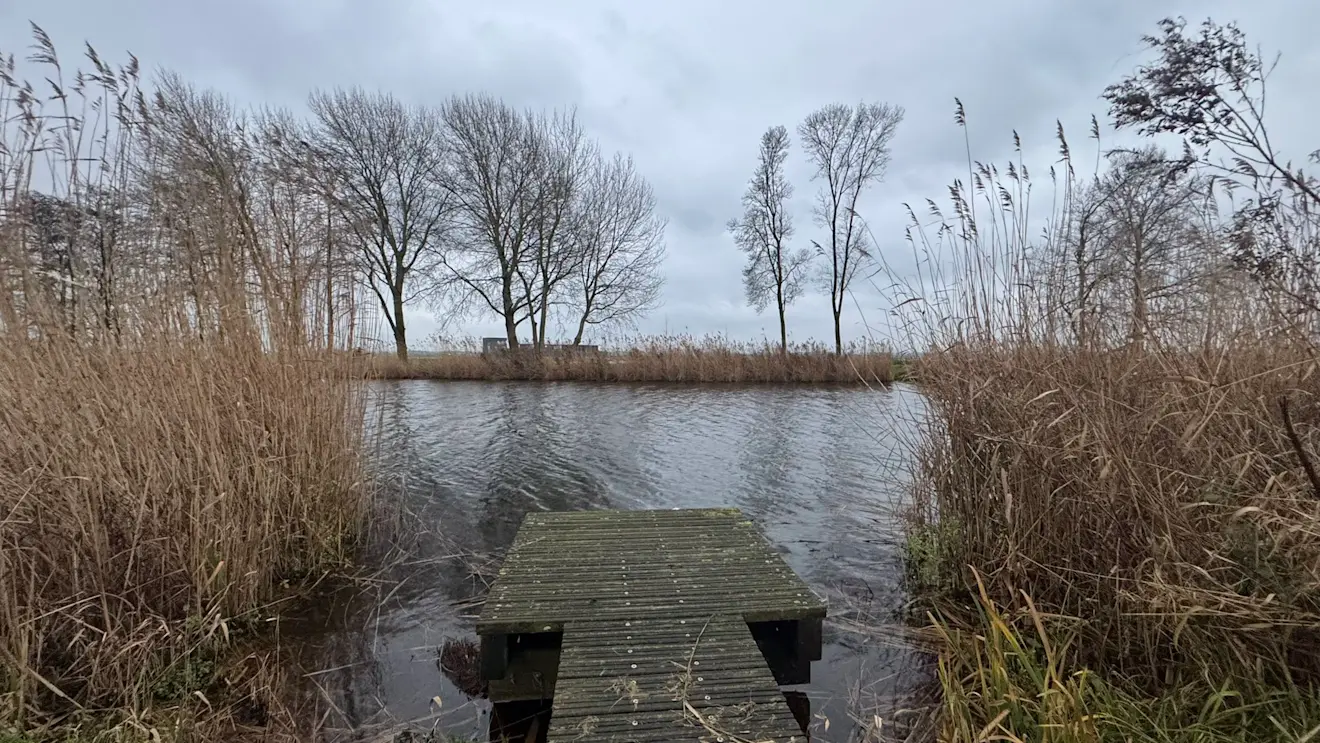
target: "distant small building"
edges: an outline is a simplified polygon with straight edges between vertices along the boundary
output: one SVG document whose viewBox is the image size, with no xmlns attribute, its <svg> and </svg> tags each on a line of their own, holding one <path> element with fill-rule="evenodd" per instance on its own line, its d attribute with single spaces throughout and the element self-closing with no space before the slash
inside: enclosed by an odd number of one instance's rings
<svg viewBox="0 0 1320 743">
<path fill-rule="evenodd" d="M 503 353 L 509 349 L 507 337 L 482 337 L 482 354 L 497 353 Z"/>
</svg>

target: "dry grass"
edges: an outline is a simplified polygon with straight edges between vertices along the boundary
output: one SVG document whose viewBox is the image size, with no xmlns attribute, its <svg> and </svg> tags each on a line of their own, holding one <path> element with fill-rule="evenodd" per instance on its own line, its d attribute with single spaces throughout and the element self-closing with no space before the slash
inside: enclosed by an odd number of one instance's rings
<svg viewBox="0 0 1320 743">
<path fill-rule="evenodd" d="M 822 348 L 807 346 L 792 349 L 786 356 L 775 347 L 733 343 L 717 338 L 666 337 L 634 339 L 623 350 L 522 352 L 518 354 L 481 354 L 473 350 L 440 353 L 434 356 L 414 356 L 406 363 L 386 355 L 372 356 L 370 375 L 387 379 L 518 380 L 613 382 L 730 383 L 811 383 L 886 384 L 894 380 L 890 354 L 871 351 L 835 355 Z"/>
<path fill-rule="evenodd" d="M 213 672 L 181 670 L 199 649 L 225 643 L 234 631 L 233 621 L 288 593 L 288 582 L 303 582 L 347 561 L 367 507 L 361 467 L 361 402 L 348 383 L 323 374 L 308 359 L 228 346 L 159 343 L 131 351 L 56 343 L 10 344 L 0 355 L 0 506 L 0 650 L 6 661 L 0 691 L 8 716 L 22 720 L 85 707 L 140 706 L 162 698 L 177 699 L 211 687 Z M 179 684 L 161 683 L 180 675 Z"/>
<path fill-rule="evenodd" d="M 444 674 L 459 690 L 470 698 L 484 698 L 487 693 L 487 685 L 481 674 L 480 648 L 477 642 L 469 639 L 446 638 L 441 646 L 437 663 Z"/>
<path fill-rule="evenodd" d="M 317 278 L 314 244 L 290 243 L 289 219 L 307 219 L 310 200 L 261 199 L 299 182 L 270 163 L 256 165 L 233 110 L 178 83 L 155 99 L 139 94 L 136 61 L 115 69 L 88 50 L 88 74 L 63 71 L 48 38 L 36 31 L 33 57 L 40 94 L 21 81 L 11 58 L 0 64 L 0 284 L 0 740 L 206 740 L 275 735 L 273 720 L 285 716 L 270 693 L 281 675 L 265 654 L 247 654 L 243 647 L 298 590 L 349 564 L 370 513 L 372 491 L 364 480 L 364 395 L 351 359 L 315 347 L 316 310 L 301 292 Z"/>
<path fill-rule="evenodd" d="M 1044 743 L 1169 743 L 1186 741 L 1190 743 L 1273 741 L 1297 743 L 1315 739 L 1320 733 L 1320 692 L 1313 687 L 1271 687 L 1238 675 L 1220 679 L 1192 678 L 1154 692 L 1137 690 L 1116 674 L 1079 669 L 1087 629 L 1084 621 L 1041 613 L 1025 595 L 1015 611 L 999 607 L 979 583 L 974 612 L 966 624 L 944 620 L 935 623 L 946 647 L 939 661 L 939 677 L 944 692 L 941 741 L 1040 741 Z"/>
<path fill-rule="evenodd" d="M 1280 416 L 1284 400 L 1305 453 L 1320 447 L 1320 378 L 1308 349 L 1275 342 L 1263 347 L 1175 354 L 1124 350 L 1091 354 L 1047 348 L 956 349 L 925 360 L 923 384 L 945 435 L 924 451 L 925 494 L 941 518 L 960 525 L 948 559 L 983 572 L 994 596 L 1009 600 L 1023 590 L 1049 611 L 1084 617 L 1100 643 L 1088 643 L 1090 661 L 1161 681 L 1170 665 L 1191 661 L 1228 672 L 1251 667 L 1276 682 L 1316 678 L 1320 665 L 1320 543 L 1316 493 L 1299 466 L 1298 453 Z"/>
<path fill-rule="evenodd" d="M 1092 354 L 1045 348 L 956 349 L 926 359 L 921 373 L 941 435 L 922 451 L 924 531 L 934 515 L 952 530 L 941 542 L 943 565 L 960 576 L 954 586 L 976 587 L 974 569 L 984 574 L 980 597 L 942 602 L 942 621 L 962 628 L 948 631 L 941 669 L 945 696 L 943 736 L 949 740 L 1017 739 L 1051 741 L 1134 741 L 1303 740 L 1320 715 L 1320 531 L 1317 493 L 1304 473 L 1279 407 L 1285 400 L 1305 457 L 1320 446 L 1315 360 L 1306 347 L 1276 340 L 1263 346 L 1239 345 L 1235 352 L 1155 353 L 1128 349 Z"/>
<path fill-rule="evenodd" d="M 1320 378 L 1314 336 L 1282 317 L 1269 287 L 1207 271 L 1164 304 L 1153 304 L 1140 341 L 1111 313 L 1118 330 L 1075 337 L 1078 316 L 1052 257 L 1071 255 L 1066 183 L 1062 209 L 1041 241 L 1028 238 L 1025 176 L 976 164 L 977 192 L 953 189 L 956 215 L 932 240 L 914 223 L 915 243 L 944 274 L 924 277 L 925 284 L 947 287 L 913 302 L 910 327 L 924 353 L 914 365 L 931 412 L 921 442 L 909 545 L 916 582 L 940 588 L 938 624 L 945 629 L 943 738 L 954 741 L 1299 740 L 1315 738 L 1320 701 L 1320 486 L 1306 472 L 1320 448 Z"/>
</svg>

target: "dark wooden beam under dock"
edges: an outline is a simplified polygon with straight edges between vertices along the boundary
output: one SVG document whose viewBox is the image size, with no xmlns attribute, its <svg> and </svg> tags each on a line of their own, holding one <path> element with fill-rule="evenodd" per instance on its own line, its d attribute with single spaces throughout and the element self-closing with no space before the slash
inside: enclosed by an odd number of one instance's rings
<svg viewBox="0 0 1320 743">
<path fill-rule="evenodd" d="M 657 511 L 600 511 L 528 514 L 501 568 L 476 627 L 482 643 L 482 671 L 494 702 L 552 699 L 549 742 L 724 740 L 728 742 L 805 742 L 804 722 L 793 715 L 779 686 L 810 681 L 810 662 L 821 657 L 821 625 L 827 609 L 764 539 L 758 529 L 735 508 Z"/>
</svg>

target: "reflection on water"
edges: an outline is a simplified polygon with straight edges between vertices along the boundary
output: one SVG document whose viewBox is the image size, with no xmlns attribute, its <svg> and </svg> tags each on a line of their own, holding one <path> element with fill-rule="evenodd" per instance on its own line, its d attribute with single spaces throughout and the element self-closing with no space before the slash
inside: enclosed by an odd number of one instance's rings
<svg viewBox="0 0 1320 743">
<path fill-rule="evenodd" d="M 471 637 L 475 612 L 461 605 L 483 586 L 464 562 L 447 558 L 456 550 L 502 555 L 525 513 L 534 510 L 624 509 L 735 506 L 759 523 L 796 572 L 831 601 L 832 616 L 866 601 L 874 611 L 891 612 L 902 605 L 899 523 L 894 515 L 906 490 L 905 452 L 922 409 L 922 398 L 910 387 L 871 391 L 847 388 L 751 387 L 701 387 L 403 381 L 374 383 L 372 425 L 381 452 L 379 478 L 423 529 L 409 546 L 406 579 L 346 591 L 343 600 L 327 602 L 323 615 L 303 618 L 295 628 L 316 692 L 331 703 L 331 724 L 353 738 L 372 740 L 394 725 L 434 726 L 462 735 L 484 735 L 490 720 L 486 703 L 471 703 L 441 674 L 436 651 L 447 637 Z M 813 683 L 795 690 L 807 693 L 815 720 L 831 719 L 830 731 L 817 739 L 847 740 L 849 697 L 863 684 L 868 695 L 893 696 L 927 680 L 925 673 L 902 646 L 872 642 L 826 623 L 824 658 L 813 664 Z"/>
</svg>

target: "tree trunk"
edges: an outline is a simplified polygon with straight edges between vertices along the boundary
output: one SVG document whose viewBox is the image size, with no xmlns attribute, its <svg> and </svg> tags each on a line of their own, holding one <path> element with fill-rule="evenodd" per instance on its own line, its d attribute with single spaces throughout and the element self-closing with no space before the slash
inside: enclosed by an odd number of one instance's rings
<svg viewBox="0 0 1320 743">
<path fill-rule="evenodd" d="M 787 356 L 786 327 L 785 306 L 783 294 L 783 285 L 781 281 L 776 287 L 778 316 L 780 329 L 781 351 L 782 356 Z"/>
<path fill-rule="evenodd" d="M 1078 243 L 1074 255 L 1076 270 L 1077 289 L 1073 322 L 1076 340 L 1080 348 L 1088 348 L 1088 326 L 1087 322 L 1089 314 L 1087 305 L 1089 301 L 1086 290 L 1087 282 L 1087 276 L 1085 258 L 1087 245 L 1086 222 L 1084 218 L 1079 228 Z"/>
<path fill-rule="evenodd" d="M 1139 271 L 1134 271 L 1132 282 L 1133 301 L 1132 306 L 1131 329 L 1131 340 L 1136 349 L 1140 350 L 1144 347 L 1145 335 L 1145 330 L 1147 323 L 1147 312 L 1144 292 Z"/>
<path fill-rule="evenodd" d="M 504 275 L 502 282 L 502 301 L 507 343 L 509 351 L 516 351 L 519 347 L 517 332 L 516 310 L 513 305 L 513 296 L 512 291 L 513 273 L 511 269 L 502 264 Z"/>
<path fill-rule="evenodd" d="M 506 334 L 509 350 L 517 350 L 519 346 L 517 335 L 517 324 L 512 312 L 505 314 L 505 326 Z"/>
<path fill-rule="evenodd" d="M 326 275 L 325 295 L 326 307 L 326 351 L 334 350 L 335 344 L 334 293 L 333 254 L 333 226 L 331 213 L 327 208 L 326 231 L 326 248 L 324 268 Z"/>
<path fill-rule="evenodd" d="M 355 290 L 348 293 L 348 315 L 347 342 L 347 349 L 352 351 L 355 347 L 357 323 L 358 318 L 357 309 L 357 295 Z"/>
<path fill-rule="evenodd" d="M 97 281 L 102 307 L 104 329 L 113 335 L 116 343 L 120 341 L 120 331 L 113 287 L 113 270 L 114 263 L 106 235 L 103 230 L 99 240 L 99 258 L 100 266 Z"/>
<path fill-rule="evenodd" d="M 841 328 L 841 306 L 832 306 L 833 319 L 834 323 L 835 355 L 842 355 Z"/>
<path fill-rule="evenodd" d="M 70 338 L 76 337 L 77 331 L 77 299 L 74 266 L 72 251 L 72 245 L 70 245 L 64 259 L 64 272 L 67 280 L 61 283 L 66 284 L 61 289 L 61 304 L 64 305 L 65 290 L 67 290 L 67 305 L 65 305 L 67 333 Z"/>
<path fill-rule="evenodd" d="M 1132 345 L 1138 350 L 1144 349 L 1145 337 L 1145 332 L 1147 325 L 1147 313 L 1146 298 L 1144 293 L 1143 278 L 1145 264 L 1144 255 L 1144 240 L 1140 231 L 1134 238 L 1131 284 L 1132 296 L 1130 337 Z"/>
<path fill-rule="evenodd" d="M 543 294 L 540 312 L 540 335 L 538 342 L 537 349 L 540 350 L 544 348 L 546 338 L 545 337 L 548 326 L 548 300 L 549 292 L 548 287 L 543 289 Z"/>
<path fill-rule="evenodd" d="M 841 327 L 841 314 L 843 302 L 844 281 L 843 276 L 847 270 L 847 253 L 844 254 L 843 271 L 840 270 L 840 261 L 837 230 L 832 235 L 832 242 L 833 278 L 831 288 L 831 307 L 833 318 L 836 356 L 842 356 Z M 838 208 L 836 204 L 831 224 L 837 226 L 838 214 Z"/>
<path fill-rule="evenodd" d="M 579 324 L 573 343 L 576 346 L 581 345 L 585 330 L 588 315 L 585 311 L 580 319 Z"/>
<path fill-rule="evenodd" d="M 408 361 L 408 348 L 406 338 L 406 330 L 404 317 L 403 296 L 403 286 L 391 287 L 393 296 L 394 316 L 393 326 L 397 357 L 402 361 Z"/>
</svg>

